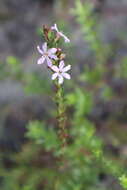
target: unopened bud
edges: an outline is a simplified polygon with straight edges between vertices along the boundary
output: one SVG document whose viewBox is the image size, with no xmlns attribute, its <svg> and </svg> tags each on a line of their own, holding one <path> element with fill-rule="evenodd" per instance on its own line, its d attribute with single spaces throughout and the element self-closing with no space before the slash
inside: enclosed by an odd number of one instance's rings
<svg viewBox="0 0 127 190">
<path fill-rule="evenodd" d="M 50 32 L 50 28 L 49 28 L 45 25 L 43 25 L 44 38 L 45 36 L 46 40 L 49 40 L 48 33 Z"/>
</svg>

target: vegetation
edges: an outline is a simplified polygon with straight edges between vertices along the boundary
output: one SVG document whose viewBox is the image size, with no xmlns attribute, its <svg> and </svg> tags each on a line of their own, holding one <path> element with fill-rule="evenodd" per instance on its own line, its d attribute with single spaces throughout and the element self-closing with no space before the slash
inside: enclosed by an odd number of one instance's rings
<svg viewBox="0 0 127 190">
<path fill-rule="evenodd" d="M 98 127 L 94 121 L 90 118 L 96 103 L 96 96 L 97 96 L 106 103 L 117 97 L 114 90 L 107 80 L 109 72 L 108 63 L 114 49 L 113 48 L 112 44 L 104 44 L 98 35 L 98 21 L 97 16 L 94 12 L 92 5 L 88 1 L 82 4 L 80 0 L 75 0 L 75 6 L 71 12 L 75 17 L 83 35 L 84 43 L 88 42 L 88 46 L 92 54 L 94 61 L 91 66 L 88 64 L 83 64 L 81 73 L 76 78 L 66 82 L 64 86 L 64 96 L 62 102 L 66 108 L 66 131 L 66 135 L 66 144 L 64 147 L 62 140 L 59 136 L 58 119 L 64 119 L 57 117 L 57 108 L 61 110 L 61 104 L 55 100 L 59 98 L 61 91 L 58 91 L 56 95 L 53 90 L 54 88 L 49 79 L 45 80 L 45 75 L 42 74 L 42 71 L 28 72 L 24 70 L 23 66 L 17 58 L 11 56 L 7 58 L 6 65 L 1 64 L 1 80 L 5 77 L 21 83 L 25 92 L 31 95 L 35 94 L 39 96 L 46 96 L 51 93 L 52 95 L 51 99 L 59 105 L 51 109 L 48 113 L 53 122 L 48 122 L 48 118 L 37 120 L 32 120 L 26 125 L 27 131 L 25 135 L 27 142 L 22 145 L 22 150 L 16 153 L 10 153 L 8 156 L 13 163 L 11 168 L 5 168 L 1 160 L 0 174 L 2 181 L 1 186 L 2 190 L 66 190 L 106 190 L 127 189 L 127 179 L 125 159 L 120 157 L 120 155 L 116 156 L 112 152 L 106 150 L 107 143 L 98 132 Z M 126 80 L 127 75 L 126 64 L 126 56 L 121 59 L 121 64 L 116 67 L 112 68 L 112 77 Z M 110 187 L 106 184 L 110 177 L 111 182 Z M 3 158 L 5 153 L 0 153 Z M 51 32 L 49 38 L 53 38 Z M 100 93 L 100 89 L 104 89 L 102 93 Z M 70 51 L 68 47 L 68 52 Z"/>
</svg>

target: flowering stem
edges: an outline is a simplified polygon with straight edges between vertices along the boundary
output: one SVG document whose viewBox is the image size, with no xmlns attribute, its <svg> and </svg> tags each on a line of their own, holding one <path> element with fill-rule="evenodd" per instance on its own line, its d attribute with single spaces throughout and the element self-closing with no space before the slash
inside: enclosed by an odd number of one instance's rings
<svg viewBox="0 0 127 190">
<path fill-rule="evenodd" d="M 57 91 L 56 92 L 57 107 L 58 121 L 58 135 L 60 139 L 62 142 L 62 147 L 65 147 L 67 144 L 67 140 L 66 125 L 66 115 L 65 111 L 66 113 L 65 101 L 64 103 L 63 89 L 61 85 L 57 83 L 56 86 Z"/>
<path fill-rule="evenodd" d="M 51 79 L 53 80 L 57 79 L 56 88 L 56 99 L 58 114 L 58 135 L 61 141 L 62 145 L 62 147 L 65 147 L 67 144 L 66 121 L 66 116 L 65 112 L 66 110 L 64 101 L 62 85 L 64 81 L 64 79 L 66 79 L 70 80 L 71 78 L 70 74 L 66 73 L 71 69 L 71 65 L 67 65 L 67 67 L 64 62 L 65 55 L 62 51 L 61 48 L 58 47 L 58 45 L 60 38 L 63 38 L 66 44 L 70 42 L 70 39 L 60 31 L 59 30 L 56 23 L 52 27 L 48 28 L 47 26 L 43 26 L 43 31 L 46 42 L 41 46 L 43 47 L 37 46 L 38 53 L 39 52 L 41 55 L 37 62 L 39 65 L 42 64 L 46 63 L 48 69 L 52 71 L 53 73 Z"/>
</svg>

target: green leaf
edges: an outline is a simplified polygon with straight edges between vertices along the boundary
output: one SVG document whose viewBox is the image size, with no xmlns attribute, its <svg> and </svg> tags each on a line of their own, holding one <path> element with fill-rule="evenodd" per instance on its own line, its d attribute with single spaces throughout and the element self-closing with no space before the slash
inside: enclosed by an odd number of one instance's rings
<svg viewBox="0 0 127 190">
<path fill-rule="evenodd" d="M 8 64 L 12 66 L 15 66 L 21 63 L 19 62 L 21 61 L 17 60 L 19 59 L 13 56 L 8 56 L 6 61 L 7 61 Z"/>
<path fill-rule="evenodd" d="M 123 188 L 127 189 L 127 177 L 124 173 L 121 177 L 119 177 L 120 182 Z"/>
<path fill-rule="evenodd" d="M 37 121 L 33 121 L 29 123 L 27 127 L 28 131 L 26 134 L 26 136 L 34 140 L 38 144 L 43 144 L 45 146 L 46 150 L 49 150 L 53 148 L 57 148 L 60 144 L 60 143 L 57 137 L 56 133 L 51 126 L 47 128 L 44 123 Z"/>
</svg>

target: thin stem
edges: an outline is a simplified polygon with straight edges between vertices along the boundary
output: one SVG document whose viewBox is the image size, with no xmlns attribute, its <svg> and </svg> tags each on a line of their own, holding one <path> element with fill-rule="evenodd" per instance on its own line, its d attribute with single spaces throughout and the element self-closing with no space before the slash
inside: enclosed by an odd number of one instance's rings
<svg viewBox="0 0 127 190">
<path fill-rule="evenodd" d="M 58 114 L 58 133 L 59 137 L 62 142 L 62 147 L 65 147 L 67 144 L 67 136 L 66 121 L 66 108 L 64 100 L 63 90 L 62 86 L 57 83 L 56 86 L 57 89 L 56 94 L 56 98 Z"/>
</svg>

